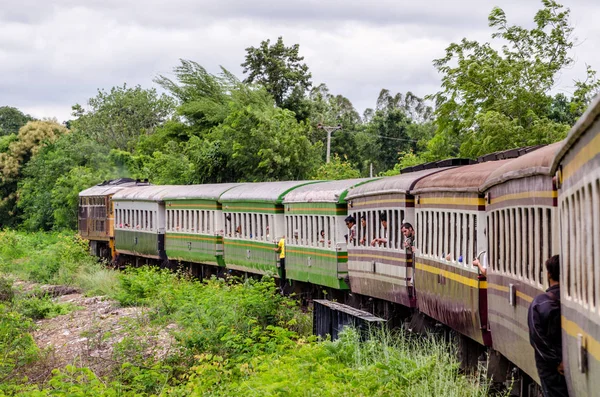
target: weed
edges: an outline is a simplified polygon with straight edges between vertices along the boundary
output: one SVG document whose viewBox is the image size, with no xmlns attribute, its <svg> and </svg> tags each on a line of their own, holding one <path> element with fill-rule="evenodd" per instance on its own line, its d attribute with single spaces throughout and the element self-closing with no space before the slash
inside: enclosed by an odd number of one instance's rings
<svg viewBox="0 0 600 397">
<path fill-rule="evenodd" d="M 51 318 L 61 315 L 67 314 L 79 308 L 71 303 L 56 303 L 47 295 L 38 296 L 32 295 L 30 296 L 22 296 L 14 299 L 14 310 L 22 314 L 24 316 L 36 320 Z"/>
</svg>

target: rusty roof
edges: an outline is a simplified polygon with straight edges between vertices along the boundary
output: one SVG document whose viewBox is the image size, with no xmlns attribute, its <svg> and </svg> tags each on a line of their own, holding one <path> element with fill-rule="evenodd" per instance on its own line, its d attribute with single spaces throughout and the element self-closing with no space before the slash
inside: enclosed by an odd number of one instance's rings
<svg viewBox="0 0 600 397">
<path fill-rule="evenodd" d="M 504 182 L 508 180 L 522 178 L 534 175 L 550 175 L 550 168 L 555 157 L 563 142 L 561 141 L 539 148 L 520 157 L 513 159 L 490 174 L 486 180 L 481 186 L 481 190 L 486 190 L 490 187 Z"/>
<path fill-rule="evenodd" d="M 448 167 L 446 168 L 435 168 L 412 172 L 395 176 L 387 177 L 358 186 L 350 191 L 346 197 L 347 200 L 359 197 L 376 195 L 390 193 L 397 193 L 406 194 L 406 192 L 410 191 L 414 184 L 423 177 L 443 171 L 452 168 Z"/>
<path fill-rule="evenodd" d="M 513 160 L 497 160 L 454 168 L 427 176 L 416 182 L 415 186 L 411 191 L 412 194 L 433 191 L 449 191 L 478 192 L 480 187 L 493 172 Z"/>
<path fill-rule="evenodd" d="M 140 187 L 139 182 L 133 179 L 127 178 L 121 178 L 109 181 L 105 181 L 97 185 L 91 187 L 80 192 L 79 195 L 80 197 L 101 196 L 106 196 L 114 194 L 119 191 L 129 188 L 136 187 Z M 145 184 L 141 186 L 147 186 L 147 182 Z"/>
<path fill-rule="evenodd" d="M 369 178 L 363 178 L 361 179 L 355 179 L 331 181 L 312 184 L 302 186 L 295 189 L 286 194 L 283 203 L 290 203 L 324 202 L 342 203 L 344 202 L 348 192 L 350 192 L 358 186 L 373 180 L 377 180 L 378 178 L 371 179 Z"/>
</svg>

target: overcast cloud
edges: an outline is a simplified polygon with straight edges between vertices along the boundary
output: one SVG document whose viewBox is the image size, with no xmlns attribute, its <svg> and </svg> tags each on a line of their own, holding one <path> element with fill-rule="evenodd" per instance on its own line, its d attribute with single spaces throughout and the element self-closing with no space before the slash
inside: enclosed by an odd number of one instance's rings
<svg viewBox="0 0 600 397">
<path fill-rule="evenodd" d="M 440 78 L 432 65 L 432 60 L 442 56 L 447 45 L 464 37 L 481 41 L 488 40 L 491 31 L 487 26 L 487 15 L 496 4 L 504 9 L 510 22 L 530 26 L 535 11 L 541 7 L 541 2 L 532 0 L 467 0 L 463 1 L 425 0 L 320 1 L 310 0 L 267 1 L 129 0 L 2 0 L 0 11 L 0 106 L 14 106 L 36 117 L 56 117 L 60 122 L 69 119 L 72 104 L 84 104 L 97 90 L 123 84 L 151 87 L 153 78 L 159 74 L 169 74 L 180 58 L 195 60 L 215 74 L 220 64 L 243 79 L 241 64 L 247 47 L 259 45 L 262 40 L 283 36 L 286 45 L 298 43 L 313 76 L 313 84 L 326 83 L 332 93 L 347 96 L 359 111 L 373 106 L 382 87 L 395 92 L 411 91 L 421 96 L 438 91 Z M 600 3 L 595 0 L 575 0 L 563 3 L 571 9 L 571 18 L 579 44 L 574 50 L 575 65 L 562 76 L 555 90 L 572 91 L 573 79 L 584 77 L 585 63 L 600 71 L 600 25 L 594 17 L 600 14 Z"/>
</svg>

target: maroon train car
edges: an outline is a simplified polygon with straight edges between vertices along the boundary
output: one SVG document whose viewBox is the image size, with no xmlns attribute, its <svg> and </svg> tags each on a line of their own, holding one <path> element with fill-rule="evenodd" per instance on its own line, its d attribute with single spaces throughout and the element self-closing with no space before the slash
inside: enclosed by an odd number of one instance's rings
<svg viewBox="0 0 600 397">
<path fill-rule="evenodd" d="M 411 307 L 416 306 L 413 282 L 413 262 L 412 255 L 407 255 L 404 248 L 404 238 L 401 232 L 402 222 L 414 222 L 414 199 L 409 191 L 420 178 L 448 169 L 448 167 L 421 170 L 370 182 L 355 188 L 346 195 L 348 211 L 357 221 L 357 240 L 348 246 L 348 273 L 352 292 Z M 384 239 L 385 243 L 370 244 L 374 239 Z M 381 221 L 386 219 L 386 225 Z"/>
<path fill-rule="evenodd" d="M 418 181 L 411 192 L 415 198 L 417 243 L 418 249 L 415 254 L 415 268 L 414 283 L 416 291 L 418 310 L 481 344 L 490 346 L 492 342 L 487 316 L 487 281 L 472 264 L 473 259 L 481 252 L 487 250 L 484 232 L 485 216 L 485 200 L 479 189 L 482 183 L 497 169 L 511 160 L 500 160 L 465 166 L 444 171 L 426 177 Z"/>
<path fill-rule="evenodd" d="M 528 307 L 536 295 L 543 293 L 548 285 L 543 267 L 546 260 L 558 252 L 558 241 L 559 231 L 556 224 L 556 209 L 557 191 L 550 172 L 550 167 L 561 142 L 535 150 L 511 161 L 491 173 L 481 188 L 485 192 L 487 241 L 488 245 L 487 256 L 489 264 L 487 271 L 488 303 L 488 319 L 493 338 L 493 347 L 505 357 L 539 383 L 539 379 L 534 359 L 534 352 L 529 341 L 527 317 Z"/>
</svg>

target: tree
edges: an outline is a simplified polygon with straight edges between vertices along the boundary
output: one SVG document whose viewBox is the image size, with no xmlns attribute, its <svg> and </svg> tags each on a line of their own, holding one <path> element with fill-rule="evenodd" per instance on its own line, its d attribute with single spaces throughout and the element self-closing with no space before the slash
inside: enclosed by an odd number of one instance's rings
<svg viewBox="0 0 600 397">
<path fill-rule="evenodd" d="M 178 99 L 180 103 L 176 112 L 198 129 L 203 130 L 208 129 L 217 125 L 224 120 L 227 114 L 227 105 L 229 97 L 229 91 L 240 83 L 236 77 L 225 69 L 221 67 L 221 73 L 217 75 L 212 74 L 199 64 L 193 61 L 180 59 L 181 64 L 174 68 L 175 81 L 160 74 L 154 81 Z"/>
<path fill-rule="evenodd" d="M 29 230 L 74 229 L 77 224 L 78 195 L 81 190 L 94 185 L 104 180 L 112 179 L 119 176 L 119 171 L 110 160 L 109 155 L 110 149 L 91 140 L 80 132 L 76 131 L 62 136 L 55 141 L 43 147 L 23 168 L 18 184 L 18 209 L 22 212 L 23 227 Z"/>
<path fill-rule="evenodd" d="M 195 62 L 182 60 L 181 65 L 175 68 L 175 80 L 160 75 L 155 81 L 181 100 L 176 112 L 185 118 L 186 123 L 167 122 L 154 136 L 142 138 L 136 155 L 122 158 L 135 173 L 145 174 L 163 181 L 195 183 L 303 179 L 308 177 L 319 163 L 322 146 L 311 142 L 307 137 L 309 128 L 305 122 L 298 122 L 293 112 L 275 106 L 274 100 L 264 87 L 251 85 L 240 81 L 231 73 L 221 67 L 221 74 L 214 75 Z"/>
<path fill-rule="evenodd" d="M 162 125 L 173 112 L 175 104 L 172 98 L 164 94 L 158 95 L 155 89 L 143 89 L 139 86 L 128 88 L 126 84 L 121 87 L 114 87 L 108 92 L 99 89 L 96 97 L 89 99 L 88 103 L 89 109 L 85 109 L 79 104 L 73 105 L 73 114 L 77 119 L 72 122 L 73 128 L 80 130 L 89 137 L 99 143 L 115 149 L 132 149 L 140 136 L 153 134 L 157 128 Z"/>
<path fill-rule="evenodd" d="M 68 133 L 68 129 L 54 121 L 30 121 L 20 129 L 18 135 L 8 145 L 8 149 L 0 155 L 0 223 L 4 226 L 15 226 L 18 222 L 19 218 L 19 214 L 17 206 L 17 188 L 18 182 L 22 176 L 22 171 L 25 165 L 43 149 L 44 147 L 53 143 L 63 135 Z"/>
<path fill-rule="evenodd" d="M 427 104 L 425 100 L 409 92 L 405 94 L 399 93 L 393 95 L 386 89 L 382 89 L 377 100 L 375 110 L 368 111 L 369 121 L 365 126 L 365 132 L 373 138 L 374 142 L 368 146 L 361 146 L 361 150 L 368 151 L 365 157 L 369 158 L 377 173 L 392 169 L 397 164 L 400 153 L 416 153 L 421 152 L 433 135 L 432 119 L 433 109 Z"/>
<path fill-rule="evenodd" d="M 321 142 L 325 144 L 327 137 L 326 130 L 317 128 L 318 124 L 329 126 L 334 126 L 341 125 L 342 128 L 334 133 L 331 138 L 331 153 L 343 156 L 351 163 L 355 166 L 362 166 L 362 161 L 357 147 L 356 134 L 360 132 L 362 123 L 360 116 L 349 99 L 341 95 L 335 95 L 331 93 L 326 85 L 322 83 L 311 89 L 308 99 L 310 102 L 310 123 L 312 127 L 310 137 L 312 142 Z M 325 160 L 325 152 L 321 155 Z"/>
<path fill-rule="evenodd" d="M 434 65 L 442 75 L 442 90 L 431 97 L 436 103 L 436 136 L 428 145 L 428 157 L 433 158 L 442 158 L 459 154 L 474 157 L 488 152 L 529 145 L 552 142 L 563 138 L 570 125 L 581 113 L 598 87 L 594 71 L 588 68 L 588 80 L 577 83 L 574 97 L 567 100 L 568 115 L 557 116 L 554 105 L 560 104 L 561 98 L 554 100 L 549 94 L 560 71 L 572 64 L 574 60 L 568 54 L 574 44 L 571 37 L 573 29 L 569 21 L 569 10 L 552 0 L 542 0 L 543 8 L 537 12 L 534 18 L 535 26 L 531 29 L 509 24 L 503 10 L 497 7 L 489 14 L 489 26 L 497 30 L 490 36 L 500 44 L 482 43 L 465 39 L 458 43 L 452 43 L 447 47 L 445 56 L 434 61 Z M 541 124 L 548 128 L 548 133 L 540 132 Z"/>
<path fill-rule="evenodd" d="M 244 74 L 248 73 L 248 77 L 243 81 L 247 83 L 257 83 L 263 86 L 273 97 L 277 106 L 284 107 L 284 103 L 289 94 L 298 89 L 300 93 L 303 93 L 311 87 L 311 74 L 306 64 L 302 63 L 304 57 L 299 56 L 299 45 L 297 44 L 287 48 L 284 44 L 281 36 L 274 45 L 270 45 L 270 40 L 262 41 L 259 47 L 250 47 L 246 48 L 246 53 L 245 62 L 241 64 Z"/>
<path fill-rule="evenodd" d="M 4 135 L 17 134 L 20 128 L 30 121 L 34 121 L 34 118 L 21 112 L 21 111 L 16 108 L 7 106 L 2 106 L 0 109 L 0 136 Z"/>
<path fill-rule="evenodd" d="M 352 167 L 352 165 L 346 158 L 342 159 L 335 153 L 330 162 L 322 165 L 317 169 L 311 179 L 316 180 L 338 180 L 360 178 L 360 171 Z"/>
</svg>

